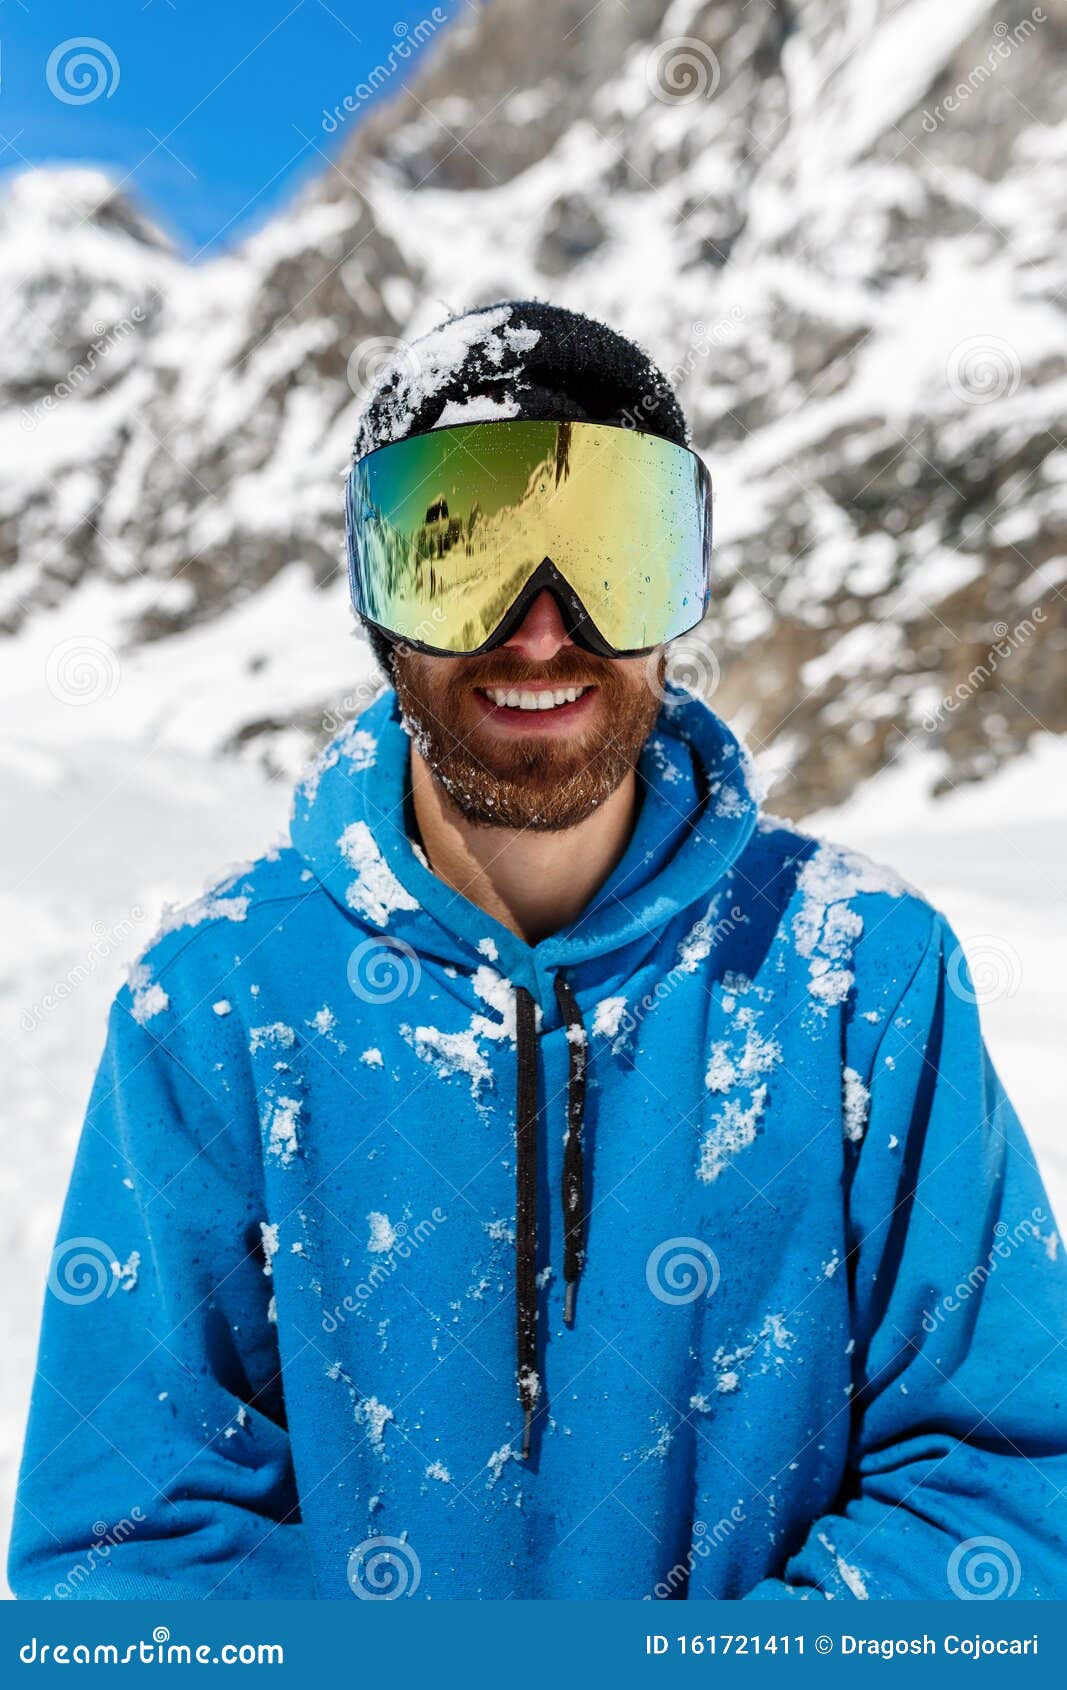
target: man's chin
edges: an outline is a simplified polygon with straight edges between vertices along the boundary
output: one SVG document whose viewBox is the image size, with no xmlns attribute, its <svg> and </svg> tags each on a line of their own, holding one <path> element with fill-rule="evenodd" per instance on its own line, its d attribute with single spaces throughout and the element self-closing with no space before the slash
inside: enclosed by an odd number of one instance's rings
<svg viewBox="0 0 1067 1690">
<path fill-rule="evenodd" d="M 488 773 L 484 766 L 450 758 L 448 763 L 432 771 L 453 804 L 469 824 L 515 831 L 559 832 L 578 826 L 598 809 L 631 771 L 627 766 L 616 769 L 609 778 L 591 779 L 587 766 L 570 766 L 533 779 L 528 771 L 517 775 L 504 771 Z"/>
<path fill-rule="evenodd" d="M 535 675 L 474 677 L 457 671 L 454 685 L 438 684 L 435 669 L 407 658 L 396 663 L 395 678 L 402 711 L 422 758 L 454 806 L 470 823 L 516 830 L 557 831 L 577 826 L 597 810 L 632 772 L 658 712 L 658 700 L 645 684 L 623 686 L 620 673 L 577 673 L 574 657 L 556 674 L 549 665 Z M 549 686 L 562 691 L 580 690 L 582 695 L 558 707 L 534 710 L 506 703 L 506 695 Z"/>
</svg>

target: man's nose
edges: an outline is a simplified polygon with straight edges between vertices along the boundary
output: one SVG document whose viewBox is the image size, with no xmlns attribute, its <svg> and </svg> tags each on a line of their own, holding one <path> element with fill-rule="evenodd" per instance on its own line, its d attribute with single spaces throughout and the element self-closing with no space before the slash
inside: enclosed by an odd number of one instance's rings
<svg viewBox="0 0 1067 1690">
<path fill-rule="evenodd" d="M 548 662 L 563 647 L 572 643 L 554 595 L 546 587 L 535 597 L 520 625 L 504 643 L 504 648 L 518 651 L 529 661 Z"/>
</svg>

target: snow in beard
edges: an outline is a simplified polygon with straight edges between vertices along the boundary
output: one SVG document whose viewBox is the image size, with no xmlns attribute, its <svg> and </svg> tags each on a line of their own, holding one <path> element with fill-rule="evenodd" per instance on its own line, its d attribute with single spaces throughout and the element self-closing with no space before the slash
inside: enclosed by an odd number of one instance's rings
<svg viewBox="0 0 1067 1690">
<path fill-rule="evenodd" d="M 523 357 L 540 340 L 540 331 L 511 325 L 512 307 L 504 304 L 493 309 L 453 319 L 404 348 L 371 397 L 357 424 L 353 455 L 357 459 L 386 442 L 404 438 L 417 429 L 519 414 L 520 407 L 515 391 L 523 386 Z M 452 385 L 462 369 L 465 373 L 464 388 L 468 398 L 442 403 L 436 418 L 424 415 L 435 396 Z"/>
</svg>

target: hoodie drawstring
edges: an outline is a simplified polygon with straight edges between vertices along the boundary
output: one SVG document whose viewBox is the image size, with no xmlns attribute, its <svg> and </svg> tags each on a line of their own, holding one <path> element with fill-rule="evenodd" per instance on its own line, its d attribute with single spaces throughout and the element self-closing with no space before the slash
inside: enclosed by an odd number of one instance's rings
<svg viewBox="0 0 1067 1690">
<path fill-rule="evenodd" d="M 531 993 L 524 987 L 516 988 L 517 1099 L 516 1114 L 516 1289 L 518 1394 L 524 1415 L 522 1458 L 529 1457 L 533 1415 L 539 1393 L 537 1366 L 537 1283 L 536 1238 L 537 1156 L 536 1007 Z"/>
<path fill-rule="evenodd" d="M 525 986 L 516 989 L 517 1092 L 516 1097 L 516 1315 L 518 1395 L 524 1418 L 522 1458 L 529 1458 L 533 1418 L 540 1391 L 537 1356 L 537 1033 L 535 1000 Z M 576 1293 L 584 1257 L 584 1167 L 582 1137 L 586 1083 L 587 1039 L 579 1007 L 568 982 L 560 974 L 555 981 L 556 996 L 567 1031 L 568 1053 L 567 1125 L 562 1182 L 565 1299 L 564 1318 L 566 1325 L 573 1325 Z"/>
<path fill-rule="evenodd" d="M 564 1233 L 564 1271 L 565 1291 L 564 1320 L 567 1325 L 573 1325 L 577 1283 L 582 1269 L 584 1221 L 584 1163 L 582 1139 L 587 1063 L 587 1046 L 585 1030 L 578 1004 L 570 985 L 561 974 L 555 980 L 556 997 L 567 1028 L 569 1063 L 567 1118 L 562 1186 Z"/>
</svg>

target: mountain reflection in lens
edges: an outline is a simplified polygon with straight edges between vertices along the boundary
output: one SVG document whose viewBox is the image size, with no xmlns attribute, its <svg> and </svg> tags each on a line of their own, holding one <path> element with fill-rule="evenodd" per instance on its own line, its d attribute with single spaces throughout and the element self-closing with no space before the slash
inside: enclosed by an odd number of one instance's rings
<svg viewBox="0 0 1067 1690">
<path fill-rule="evenodd" d="M 695 625 L 707 605 L 711 491 L 705 468 L 693 454 L 660 438 L 606 425 L 524 421 L 455 426 L 406 439 L 372 453 L 352 467 L 349 489 L 350 562 L 354 602 L 359 612 L 403 640 L 457 655 L 474 653 L 489 640 L 541 565 L 550 559 L 579 598 L 606 643 L 620 652 L 653 647 Z"/>
</svg>

